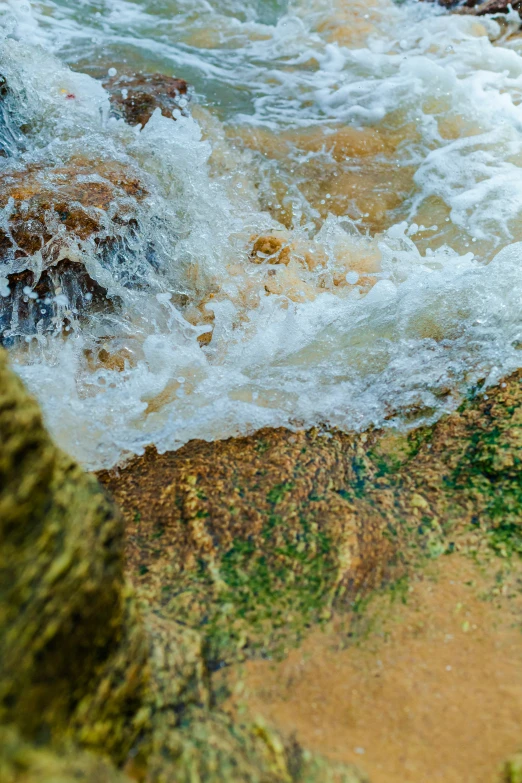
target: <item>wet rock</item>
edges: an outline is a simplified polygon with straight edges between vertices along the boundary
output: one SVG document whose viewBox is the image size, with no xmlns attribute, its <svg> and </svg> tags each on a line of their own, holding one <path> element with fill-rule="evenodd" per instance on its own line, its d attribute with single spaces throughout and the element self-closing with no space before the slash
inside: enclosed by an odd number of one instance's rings
<svg viewBox="0 0 522 783">
<path fill-rule="evenodd" d="M 438 0 L 438 4 L 443 6 L 455 13 L 459 14 L 480 16 L 490 14 L 503 14 L 508 13 L 511 7 L 519 12 L 522 7 L 522 2 L 516 2 L 510 3 L 505 0 L 485 0 L 483 3 L 478 0 L 451 0 Z"/>
<path fill-rule="evenodd" d="M 58 331 L 91 307 L 106 304 L 106 291 L 86 270 L 84 260 L 84 243 L 89 243 L 90 252 L 103 264 L 118 264 L 118 253 L 124 262 L 130 234 L 136 230 L 135 207 L 146 196 L 146 190 L 128 168 L 114 162 L 73 159 L 68 165 L 51 168 L 34 166 L 23 170 L 14 169 L 5 173 L 0 186 L 0 209 L 4 210 L 0 230 L 0 340 L 6 345 L 18 338 L 48 331 Z M 125 264 L 121 263 L 121 281 L 125 284 L 129 275 Z"/>
<path fill-rule="evenodd" d="M 303 638 L 309 628 L 330 618 L 332 613 L 346 613 L 370 590 L 406 572 L 413 557 L 435 557 L 458 546 L 504 552 L 522 552 L 520 465 L 522 458 L 521 372 L 484 394 L 477 387 L 476 397 L 432 427 L 418 429 L 406 436 L 383 431 L 349 435 L 338 432 L 263 430 L 250 437 L 212 443 L 192 442 L 177 452 L 158 455 L 152 448 L 116 472 L 99 474 L 124 511 L 127 533 L 127 560 L 130 577 L 141 595 L 204 635 L 207 661 L 212 669 L 248 657 L 278 655 Z"/>
<path fill-rule="evenodd" d="M 329 617 L 335 597 L 348 599 L 381 583 L 389 574 L 400 539 L 386 536 L 388 518 L 372 513 L 356 490 L 372 480 L 377 470 L 367 455 L 377 435 L 356 437 L 337 433 L 326 435 L 317 431 L 294 433 L 282 430 L 263 430 L 254 436 L 215 443 L 194 442 L 175 453 L 160 455 L 151 449 L 116 474 L 102 473 L 101 478 L 123 508 L 127 521 L 129 574 L 139 589 L 189 625 L 206 634 L 209 666 L 217 667 L 248 654 L 268 654 L 300 639 L 310 625 Z"/>
<path fill-rule="evenodd" d="M 510 3 L 505 0 L 485 0 L 485 2 L 476 2 L 476 0 L 469 0 L 455 9 L 455 13 L 462 14 L 469 14 L 477 16 L 481 16 L 489 14 L 504 14 L 509 12 L 511 7 L 520 13 L 522 6 L 522 2 L 516 2 Z"/>
<path fill-rule="evenodd" d="M 0 352 L 0 726 L 0 778 L 18 782 L 82 778 L 93 782 L 119 780 L 117 769 L 92 754 L 102 753 L 123 769 L 129 780 L 154 781 L 286 783 L 290 781 L 353 782 L 365 780 L 355 769 L 331 766 L 284 740 L 261 721 L 230 716 L 216 706 L 206 663 L 220 665 L 248 655 L 280 655 L 317 623 L 351 612 L 369 590 L 417 563 L 449 551 L 494 552 L 506 559 L 522 551 L 521 482 L 522 438 L 521 371 L 485 393 L 479 385 L 458 412 L 407 435 L 382 432 L 352 434 L 266 430 L 251 437 L 213 443 L 193 442 L 174 454 L 159 455 L 152 450 L 118 471 L 100 474 L 123 508 L 127 533 L 127 571 L 137 588 L 135 595 L 124 580 L 122 522 L 96 482 L 53 446 L 43 427 L 37 406 L 7 367 L 5 353 Z M 513 757 L 505 768 L 511 779 L 519 772 Z"/>
<path fill-rule="evenodd" d="M 288 264 L 290 260 L 290 248 L 283 238 L 274 235 L 260 236 L 255 240 L 250 257 L 252 263 L 260 264 L 266 262 L 273 264 Z"/>
<path fill-rule="evenodd" d="M 123 529 L 120 516 L 92 476 L 86 476 L 76 464 L 54 446 L 44 428 L 38 406 L 8 367 L 6 355 L 0 348 L 0 660 L 0 779 L 9 783 L 52 783 L 82 779 L 91 783 L 139 780 L 146 783 L 174 780 L 184 783 L 298 783 L 361 783 L 365 779 L 350 767 L 333 766 L 287 742 L 260 722 L 237 721 L 214 706 L 203 656 L 203 638 L 141 595 L 139 608 L 123 571 Z"/>
<path fill-rule="evenodd" d="M 63 259 L 46 269 L 38 276 L 32 270 L 26 270 L 6 276 L 8 293 L 0 301 L 0 333 L 3 344 L 8 346 L 14 342 L 14 337 L 24 335 L 29 336 L 39 331 L 38 326 L 55 331 L 69 328 L 72 320 L 80 314 L 84 313 L 94 305 L 101 305 L 106 299 L 106 290 L 88 275 L 81 264 L 72 262 L 68 259 Z"/>
<path fill-rule="evenodd" d="M 84 745 L 102 746 L 118 759 L 127 754 L 141 727 L 132 719 L 146 691 L 148 643 L 138 620 L 123 574 L 121 520 L 92 477 L 84 475 L 79 467 L 54 447 L 44 429 L 38 407 L 8 367 L 4 351 L 0 351 L 0 659 L 0 724 L 14 724 L 27 739 L 43 738 L 52 742 L 68 735 L 80 734 Z M 114 687 L 114 698 L 108 701 L 106 695 Z"/>
<path fill-rule="evenodd" d="M 159 108 L 163 115 L 170 118 L 175 117 L 177 112 L 187 116 L 187 105 L 190 98 L 190 87 L 184 80 L 170 77 L 160 73 L 148 74 L 122 75 L 106 80 L 103 84 L 109 93 L 113 112 L 117 117 L 122 118 L 129 124 L 145 126 L 155 110 Z"/>
</svg>

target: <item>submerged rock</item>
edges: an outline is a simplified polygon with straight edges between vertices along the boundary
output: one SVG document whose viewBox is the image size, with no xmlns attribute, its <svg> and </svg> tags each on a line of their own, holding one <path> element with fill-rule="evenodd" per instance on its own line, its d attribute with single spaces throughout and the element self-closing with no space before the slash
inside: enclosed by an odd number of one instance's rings
<svg viewBox="0 0 522 783">
<path fill-rule="evenodd" d="M 157 454 L 152 448 L 117 471 L 99 474 L 124 511 L 127 533 L 127 560 L 130 577 L 139 591 L 169 615 L 179 618 L 204 635 L 207 660 L 212 669 L 248 656 L 277 655 L 303 638 L 308 628 L 329 618 L 332 612 L 345 613 L 370 590 L 406 572 L 413 558 L 437 556 L 468 542 L 470 547 L 522 550 L 522 525 L 519 465 L 522 461 L 521 373 L 516 373 L 505 383 L 465 403 L 461 409 L 430 427 L 417 429 L 407 435 L 384 432 L 345 434 L 339 432 L 263 430 L 250 437 L 212 443 L 192 442 L 175 453 Z"/>
<path fill-rule="evenodd" d="M 109 93 L 113 112 L 117 117 L 122 118 L 130 125 L 138 125 L 145 126 L 156 109 L 160 109 L 164 117 L 175 118 L 178 112 L 187 116 L 187 105 L 190 98 L 190 87 L 184 80 L 170 77 L 160 73 L 115 76 L 103 82 L 104 86 Z"/>
<path fill-rule="evenodd" d="M 349 767 L 331 765 L 301 750 L 295 742 L 287 742 L 260 721 L 236 721 L 214 705 L 204 661 L 202 638 L 142 596 L 139 609 L 123 572 L 123 527 L 118 513 L 96 482 L 53 445 L 44 429 L 38 407 L 8 367 L 5 353 L 0 348 L 0 660 L 0 779 L 10 783 L 84 780 L 94 783 L 139 780 L 145 783 L 175 780 L 179 783 L 287 783 L 292 782 L 361 783 L 365 778 Z"/>
<path fill-rule="evenodd" d="M 18 162 L 7 161 L 0 186 L 0 344 L 9 345 L 21 338 L 69 329 L 74 319 L 94 308 L 108 308 L 108 288 L 99 281 L 93 266 L 109 267 L 116 282 L 124 286 L 137 283 L 129 259 L 135 257 L 137 264 L 154 264 L 154 251 L 145 241 L 137 252 L 139 228 L 135 210 L 147 195 L 146 188 L 129 166 L 116 161 L 75 156 L 65 164 L 23 166 Z M 174 117 L 179 112 L 186 114 L 190 91 L 186 82 L 159 74 L 140 74 L 110 79 L 106 84 L 115 114 L 132 125 L 145 125 L 158 107 L 165 116 Z M 24 136 L 14 124 L 15 105 L 5 78 L 0 74 L 0 156 L 13 158 L 20 149 Z M 86 248 L 91 258 L 90 269 L 86 264 Z"/>
<path fill-rule="evenodd" d="M 113 161 L 96 161 L 75 158 L 66 165 L 53 167 L 32 167 L 5 171 L 0 188 L 0 207 L 4 212 L 0 233 L 0 273 L 3 277 L 0 300 L 0 341 L 9 343 L 18 338 L 48 331 L 57 331 L 93 306 L 105 304 L 107 291 L 86 269 L 83 250 L 86 242 L 99 263 L 117 265 L 121 256 L 121 281 L 125 284 L 130 273 L 125 262 L 129 252 L 128 239 L 136 229 L 135 208 L 148 192 L 130 169 Z"/>
</svg>

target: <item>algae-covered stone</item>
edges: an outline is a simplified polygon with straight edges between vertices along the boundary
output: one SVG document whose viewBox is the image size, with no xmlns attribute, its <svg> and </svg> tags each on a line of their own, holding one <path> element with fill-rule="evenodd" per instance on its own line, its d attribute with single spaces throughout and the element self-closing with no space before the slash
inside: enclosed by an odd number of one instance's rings
<svg viewBox="0 0 522 783">
<path fill-rule="evenodd" d="M 302 750 L 296 742 L 284 743 L 276 732 L 271 731 L 260 719 L 246 729 L 236 725 L 228 716 L 216 712 L 204 719 L 195 720 L 185 728 L 171 736 L 170 750 L 178 759 L 176 783 L 278 783 L 296 782 L 301 783 L 367 783 L 366 776 L 349 765 L 333 764 Z M 156 771 L 160 780 L 164 763 L 159 756 L 159 767 Z"/>
<path fill-rule="evenodd" d="M 147 676 L 148 645 L 138 624 L 131 622 L 133 607 L 123 576 L 121 520 L 93 477 L 85 476 L 78 466 L 55 448 L 44 429 L 37 405 L 7 366 L 5 352 L 0 352 L 0 661 L 0 722 L 15 722 L 26 737 L 51 738 L 75 731 L 77 726 L 87 745 L 100 746 L 117 756 L 126 754 L 139 728 L 128 719 L 142 699 Z M 133 676 L 127 676 L 132 660 Z"/>
<path fill-rule="evenodd" d="M 152 449 L 117 473 L 100 475 L 124 510 L 127 520 L 129 573 L 140 592 L 166 613 L 205 633 L 206 655 L 211 666 L 228 662 L 248 651 L 274 650 L 290 637 L 297 641 L 311 624 L 329 616 L 334 596 L 344 593 L 351 595 L 381 583 L 394 559 L 398 543 L 386 534 L 387 519 L 368 511 L 358 488 L 373 480 L 376 470 L 365 453 L 375 436 L 327 435 L 314 431 L 293 434 L 283 430 L 265 430 L 252 437 L 213 443 L 194 442 L 178 452 L 159 455 Z"/>
<path fill-rule="evenodd" d="M 37 747 L 22 740 L 17 732 L 11 728 L 0 728 L 0 783 L 77 783 L 81 781 L 85 783 L 130 783 L 129 778 L 104 759 L 89 753 L 76 751 L 59 755 L 48 748 Z"/>
<path fill-rule="evenodd" d="M 522 550 L 522 452 L 521 373 L 517 373 L 484 394 L 478 387 L 460 409 L 434 425 L 405 434 L 386 432 L 347 434 L 338 432 L 263 430 L 250 437 L 212 443 L 192 442 L 177 452 L 160 455 L 151 449 L 116 472 L 99 475 L 122 507 L 126 520 L 129 575 L 140 593 L 167 614 L 180 619 L 205 635 L 205 656 L 212 667 L 250 655 L 275 654 L 301 639 L 311 625 L 330 617 L 331 611 L 346 609 L 388 578 L 398 578 L 418 555 L 435 557 L 459 545 L 475 549 L 492 547 L 506 556 Z M 455 544 L 456 531 L 463 533 Z"/>
<path fill-rule="evenodd" d="M 97 483 L 54 446 L 44 428 L 38 407 L 8 366 L 5 353 L 0 348 L 0 661 L 0 782 L 6 783 L 66 783 L 80 779 L 90 783 L 114 783 L 131 779 L 151 783 L 177 780 L 193 783 L 287 783 L 291 781 L 358 781 L 364 779 L 349 768 L 338 768 L 305 753 L 257 722 L 235 720 L 214 706 L 203 654 L 204 639 L 142 596 L 140 610 L 123 574 L 123 533 L 120 517 Z"/>
</svg>

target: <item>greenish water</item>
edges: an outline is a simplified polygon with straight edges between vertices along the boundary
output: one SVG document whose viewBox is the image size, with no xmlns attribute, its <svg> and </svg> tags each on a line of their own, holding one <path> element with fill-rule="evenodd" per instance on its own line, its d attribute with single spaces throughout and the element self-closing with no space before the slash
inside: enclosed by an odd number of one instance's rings
<svg viewBox="0 0 522 783">
<path fill-rule="evenodd" d="M 49 427 L 60 443 L 90 467 L 109 465 L 153 442 L 161 449 L 176 448 L 191 438 L 222 438 L 268 426 L 406 427 L 433 420 L 457 406 L 465 390 L 482 378 L 491 383 L 520 364 L 522 276 L 520 272 L 522 228 L 522 61 L 516 14 L 503 19 L 456 17 L 429 3 L 291 1 L 287 2 L 111 0 L 88 2 L 4 0 L 0 5 L 0 21 L 4 30 L 0 66 L 12 90 L 4 134 L 13 122 L 10 155 L 2 160 L 4 182 L 35 168 L 46 185 L 81 165 L 82 176 L 104 178 L 102 166 L 127 166 L 147 190 L 145 200 L 116 199 L 100 218 L 109 237 L 122 210 L 133 219 L 117 253 L 103 255 L 94 239 L 74 240 L 47 214 L 49 232 L 64 258 L 73 255 L 107 291 L 107 310 L 79 314 L 63 296 L 55 301 L 56 329 L 36 324 L 32 332 L 12 318 L 5 333 L 17 369 L 42 402 Z M 109 100 L 100 83 L 112 68 L 121 76 L 142 72 L 180 76 L 193 84 L 192 117 L 153 117 L 144 129 L 133 129 L 109 116 Z M 27 258 L 14 249 L 0 260 L 0 291 L 8 292 L 9 274 L 49 263 L 45 248 Z M 0 217 L 7 231 L 13 204 L 7 202 Z M 13 142 L 20 126 L 27 135 Z"/>
</svg>

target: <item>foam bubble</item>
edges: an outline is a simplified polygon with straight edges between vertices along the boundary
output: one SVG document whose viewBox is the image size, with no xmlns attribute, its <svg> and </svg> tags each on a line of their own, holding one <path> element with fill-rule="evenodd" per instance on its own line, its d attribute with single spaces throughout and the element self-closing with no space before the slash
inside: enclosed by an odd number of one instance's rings
<svg viewBox="0 0 522 783">
<path fill-rule="evenodd" d="M 10 87 L 10 156 L 1 162 L 7 172 L 91 160 L 92 177 L 101 177 L 99 165 L 114 160 L 139 179 L 148 194 L 141 200 L 120 196 L 100 218 L 105 238 L 114 233 L 114 219 L 125 214 L 117 251 L 103 254 L 94 239 L 72 240 L 52 215 L 47 216 L 49 232 L 60 239 L 62 256 L 78 261 L 108 293 L 107 306 L 79 317 L 65 293 L 58 293 L 52 305 L 67 311 L 69 336 L 64 338 L 59 320 L 53 333 L 39 329 L 11 349 L 15 366 L 42 403 L 48 425 L 59 443 L 91 468 L 107 466 L 153 442 L 160 450 L 176 448 L 192 438 L 222 438 L 269 426 L 406 427 L 433 420 L 457 406 L 464 391 L 479 380 L 491 383 L 521 364 L 522 226 L 521 128 L 522 56 L 502 44 L 498 22 L 445 15 L 431 4 L 338 3 L 303 0 L 289 8 L 276 3 L 269 12 L 252 1 L 225 0 L 212 6 L 166 0 L 157 4 L 107 0 L 97 15 L 58 0 L 53 5 L 0 3 L 0 12 L 11 15 L 11 37 L 3 41 L 0 65 Z M 142 67 L 190 77 L 200 93 L 212 96 L 207 109 L 171 120 L 157 111 L 141 132 L 109 117 L 109 100 L 99 81 L 65 66 L 62 60 L 75 56 L 91 73 Z M 0 295 L 8 295 L 7 277 L 21 262 L 14 256 L 0 268 Z M 38 274 L 43 262 L 41 251 L 23 262 Z M 12 203 L 0 215 L 1 227 L 9 227 Z M 19 144 L 16 128 L 30 131 Z"/>
</svg>

